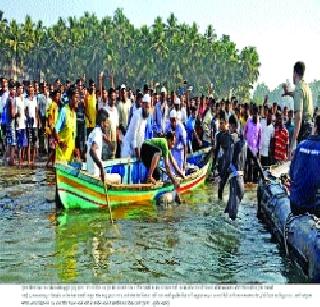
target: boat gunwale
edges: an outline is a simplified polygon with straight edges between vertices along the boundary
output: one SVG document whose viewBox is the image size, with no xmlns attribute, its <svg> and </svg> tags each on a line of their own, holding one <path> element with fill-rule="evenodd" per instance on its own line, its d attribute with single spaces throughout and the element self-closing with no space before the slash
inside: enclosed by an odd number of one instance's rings
<svg viewBox="0 0 320 307">
<path fill-rule="evenodd" d="M 109 190 L 118 191 L 122 190 L 141 191 L 152 191 L 159 190 L 162 188 L 169 188 L 174 185 L 170 182 L 165 181 L 161 181 L 157 184 L 147 183 L 117 184 L 106 181 L 104 186 Z M 71 177 L 75 178 L 86 183 L 90 184 L 103 188 L 102 182 L 99 178 L 94 176 L 87 173 L 87 171 L 78 169 L 74 166 L 63 163 L 56 163 L 55 168 L 59 171 L 64 173 Z M 180 187 L 184 185 L 189 184 L 195 181 L 203 175 L 204 171 L 208 172 L 207 171 L 210 161 L 210 159 L 207 159 L 206 163 L 200 168 L 194 172 L 186 176 L 185 179 L 181 179 L 179 182 Z M 211 147 L 199 150 L 193 154 L 201 154 L 206 155 L 206 159 L 210 157 Z M 113 159 L 112 161 L 118 162 L 122 160 L 125 161 L 125 158 Z M 130 160 L 139 161 L 134 158 L 128 158 L 127 161 Z M 77 175 L 72 173 L 73 171 L 77 171 Z"/>
<path fill-rule="evenodd" d="M 150 183 L 144 184 L 139 183 L 135 184 L 114 184 L 109 182 L 105 182 L 105 187 L 112 190 L 144 190 L 149 191 L 156 190 L 174 185 L 170 182 L 162 182 L 155 184 Z M 89 174 L 85 171 L 79 171 L 78 175 L 72 174 L 71 171 L 76 169 L 74 167 L 67 165 L 60 164 L 64 167 L 60 168 L 58 163 L 58 170 L 66 174 L 71 177 L 76 178 L 84 182 L 90 183 L 96 186 L 103 187 L 101 180 L 98 178 Z M 201 177 L 208 166 L 209 162 L 207 162 L 204 166 L 200 168 L 196 171 L 187 176 L 179 182 L 180 186 L 191 182 L 196 180 Z M 96 181 L 96 182 L 89 181 L 90 179 Z M 69 171 L 65 168 L 70 168 L 70 173 Z"/>
</svg>

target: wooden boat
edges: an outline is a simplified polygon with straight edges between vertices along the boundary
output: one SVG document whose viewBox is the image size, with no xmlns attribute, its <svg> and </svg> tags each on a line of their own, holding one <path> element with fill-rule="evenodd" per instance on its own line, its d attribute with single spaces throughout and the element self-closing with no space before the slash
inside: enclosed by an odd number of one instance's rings
<svg viewBox="0 0 320 307">
<path fill-rule="evenodd" d="M 289 164 L 278 167 L 275 167 L 268 175 L 268 180 L 264 182 L 260 182 L 257 190 L 258 206 L 257 214 L 268 226 L 271 232 L 285 249 L 287 254 L 301 267 L 305 275 L 313 281 L 320 282 L 320 219 L 311 214 L 306 214 L 295 216 L 291 215 L 290 202 L 288 193 L 285 187 L 279 178 L 283 172 L 288 174 Z"/>
<path fill-rule="evenodd" d="M 147 174 L 147 170 L 141 162 L 134 159 L 114 159 L 104 163 L 105 172 L 108 174 L 119 178 L 118 182 L 107 181 L 104 188 L 100 179 L 89 175 L 85 170 L 87 165 L 78 163 L 74 163 L 70 165 L 56 164 L 57 196 L 63 207 L 67 209 L 73 209 L 78 208 L 85 209 L 100 208 L 115 207 L 132 203 L 140 203 L 157 200 L 162 194 L 174 191 L 174 185 L 170 182 L 166 181 L 166 175 L 164 174 L 161 182 L 155 185 L 151 184 L 144 184 Z M 180 186 L 177 191 L 182 194 L 197 187 L 205 181 L 209 167 L 211 154 L 211 149 L 207 148 L 196 152 L 187 157 L 187 163 L 191 166 L 188 171 L 185 179 L 180 181 Z"/>
</svg>

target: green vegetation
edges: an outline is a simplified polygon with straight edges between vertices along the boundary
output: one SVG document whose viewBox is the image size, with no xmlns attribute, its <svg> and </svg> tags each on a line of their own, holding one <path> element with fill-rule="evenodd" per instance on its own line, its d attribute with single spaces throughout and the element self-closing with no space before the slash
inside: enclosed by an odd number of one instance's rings
<svg viewBox="0 0 320 307">
<path fill-rule="evenodd" d="M 78 19 L 74 17 L 69 17 L 65 20 L 59 18 L 56 24 L 47 27 L 40 21 L 35 25 L 30 16 L 26 16 L 23 24 L 18 24 L 14 19 L 9 22 L 4 17 L 4 13 L 0 11 L 0 45 L 2 55 L 0 59 L 0 73 L 4 74 L 4 68 L 15 67 L 14 73 L 18 72 L 18 77 L 28 76 L 32 79 L 39 79 L 40 74 L 49 80 L 59 77 L 63 79 L 74 79 L 84 75 L 96 79 L 99 71 L 104 70 L 106 75 L 112 75 L 116 84 L 125 82 L 134 88 L 139 87 L 144 83 L 166 83 L 169 89 L 177 89 L 186 80 L 192 85 L 196 93 L 207 93 L 210 83 L 218 96 L 229 96 L 231 92 L 239 97 L 249 98 L 249 91 L 259 75 L 259 57 L 255 47 L 246 47 L 241 50 L 237 49 L 236 45 L 227 34 L 218 39 L 212 25 L 208 26 L 204 34 L 199 33 L 197 24 L 179 24 L 173 12 L 164 23 L 160 16 L 154 20 L 154 24 L 149 27 L 145 25 L 140 28 L 135 28 L 123 13 L 122 9 L 117 9 L 112 17 L 107 16 L 99 20 L 96 15 L 85 12 L 83 16 Z M 107 79 L 107 86 L 111 85 Z"/>
<path fill-rule="evenodd" d="M 277 103 L 281 100 L 281 96 L 283 92 L 282 84 L 279 84 L 275 89 L 271 90 L 270 90 L 266 84 L 262 83 L 258 84 L 253 94 L 253 101 L 260 105 L 263 103 L 264 99 L 265 96 L 268 95 L 268 101 L 272 103 L 273 102 L 277 102 Z M 310 88 L 312 92 L 314 106 L 320 106 L 320 80 L 315 80 L 309 84 Z M 291 90 L 293 90 L 295 86 L 291 85 Z M 286 83 L 289 84 L 289 80 L 286 80 Z"/>
</svg>

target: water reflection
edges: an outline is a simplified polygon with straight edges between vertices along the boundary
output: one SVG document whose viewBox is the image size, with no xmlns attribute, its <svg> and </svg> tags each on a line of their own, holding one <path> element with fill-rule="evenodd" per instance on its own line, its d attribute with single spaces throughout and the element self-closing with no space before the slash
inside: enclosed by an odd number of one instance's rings
<svg viewBox="0 0 320 307">
<path fill-rule="evenodd" d="M 105 210 L 97 211 L 62 211 L 57 216 L 56 240 L 57 265 L 59 278 L 64 282 L 73 282 L 78 281 L 84 266 L 87 269 L 91 269 L 92 278 L 97 279 L 102 279 L 108 275 L 110 268 L 110 258 L 114 252 L 114 245 L 117 240 L 122 240 L 121 227 L 121 220 L 151 221 L 155 218 L 156 213 L 154 204 L 146 203 L 142 203 L 138 205 L 118 208 L 112 210 L 113 219 L 118 222 L 111 224 L 109 211 Z"/>
</svg>

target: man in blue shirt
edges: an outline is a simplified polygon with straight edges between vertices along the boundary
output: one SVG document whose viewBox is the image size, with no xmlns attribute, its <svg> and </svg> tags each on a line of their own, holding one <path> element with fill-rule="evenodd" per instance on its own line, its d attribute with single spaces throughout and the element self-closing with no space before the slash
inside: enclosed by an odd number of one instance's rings
<svg viewBox="0 0 320 307">
<path fill-rule="evenodd" d="M 186 131 L 183 124 L 178 120 L 177 119 L 177 114 L 176 110 L 171 110 L 170 115 L 170 121 L 167 122 L 165 133 L 172 132 L 174 132 L 176 136 L 175 141 L 174 147 L 171 150 L 171 152 L 176 161 L 179 168 L 184 172 L 185 170 L 186 162 L 187 146 Z"/>
<path fill-rule="evenodd" d="M 165 132 L 164 131 L 167 117 L 168 117 L 169 108 L 167 102 L 167 93 L 166 88 L 162 87 L 161 92 L 160 101 L 156 102 L 156 104 L 154 108 L 153 118 L 154 124 L 154 135 L 160 135 Z"/>
<path fill-rule="evenodd" d="M 295 150 L 294 157 L 291 163 L 290 168 L 291 187 L 290 188 L 290 203 L 292 214 L 297 215 L 307 213 L 314 214 L 318 217 L 320 217 L 320 178 L 319 174 L 320 166 L 320 115 L 317 115 L 315 121 L 315 127 L 316 129 L 315 134 L 310 136 L 299 144 Z"/>
<path fill-rule="evenodd" d="M 197 110 L 196 107 L 191 107 L 190 110 L 191 113 L 186 123 L 187 143 L 187 145 L 189 149 L 189 153 L 193 153 L 193 148 L 192 143 L 194 139 L 199 143 L 197 144 L 201 147 L 202 146 L 202 142 L 199 137 L 196 131 L 195 127 L 197 114 Z"/>
</svg>

